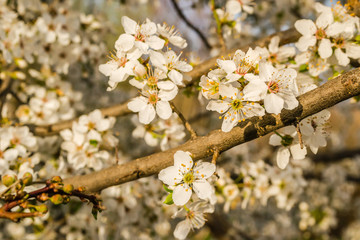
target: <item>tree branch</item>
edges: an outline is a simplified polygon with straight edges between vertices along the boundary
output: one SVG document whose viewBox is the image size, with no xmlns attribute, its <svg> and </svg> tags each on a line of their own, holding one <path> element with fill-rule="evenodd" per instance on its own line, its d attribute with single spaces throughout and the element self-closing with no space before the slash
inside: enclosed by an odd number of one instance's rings
<svg viewBox="0 0 360 240">
<path fill-rule="evenodd" d="M 293 27 L 291 29 L 274 34 L 264 38 L 260 39 L 240 48 L 243 51 L 247 51 L 249 47 L 253 48 L 257 46 L 262 47 L 268 45 L 272 37 L 276 36 L 280 36 L 280 45 L 282 45 L 297 41 L 300 35 Z M 77 118 L 71 120 L 65 121 L 50 125 L 42 126 L 32 125 L 28 125 L 31 131 L 36 135 L 41 136 L 45 136 L 54 135 L 67 128 L 71 128 L 73 121 L 77 121 L 79 119 Z M 193 79 L 185 84 L 187 88 L 195 84 L 196 84 L 198 79 L 203 75 L 207 74 L 210 69 L 215 67 L 218 57 L 214 57 L 198 65 L 190 72 L 187 74 Z M 134 113 L 127 108 L 127 103 L 130 101 L 126 101 L 126 102 L 100 109 L 105 116 L 123 116 L 132 113 Z M 233 49 L 223 53 L 227 55 L 233 56 L 237 49 Z"/>
<path fill-rule="evenodd" d="M 283 109 L 281 113 L 277 115 L 273 114 L 267 114 L 262 117 L 254 117 L 242 123 L 227 133 L 217 130 L 211 132 L 206 136 L 201 137 L 191 140 L 176 148 L 146 156 L 121 165 L 113 166 L 100 171 L 85 175 L 72 177 L 64 180 L 64 184 L 73 184 L 75 187 L 84 186 L 88 192 L 96 192 L 111 186 L 116 185 L 156 174 L 161 170 L 173 164 L 173 156 L 175 152 L 179 150 L 191 152 L 194 161 L 207 157 L 213 154 L 213 149 L 215 148 L 222 152 L 235 146 L 263 136 L 285 126 L 290 125 L 294 123 L 352 97 L 360 94 L 360 67 L 346 73 L 330 81 L 317 88 L 298 97 L 299 102 L 299 106 L 292 110 Z"/>
</svg>

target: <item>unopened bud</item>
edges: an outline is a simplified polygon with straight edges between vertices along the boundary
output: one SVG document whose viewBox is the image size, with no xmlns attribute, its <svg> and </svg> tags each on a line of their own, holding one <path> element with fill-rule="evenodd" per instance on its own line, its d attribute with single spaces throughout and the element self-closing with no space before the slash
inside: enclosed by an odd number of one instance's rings
<svg viewBox="0 0 360 240">
<path fill-rule="evenodd" d="M 37 196 L 37 199 L 40 201 L 44 202 L 48 200 L 49 198 L 47 194 L 46 193 L 42 193 L 42 194 Z"/>
<path fill-rule="evenodd" d="M 66 193 L 71 194 L 74 189 L 73 185 L 69 184 L 67 186 L 66 184 L 63 188 L 63 191 Z"/>
<path fill-rule="evenodd" d="M 82 192 L 83 192 L 85 191 L 85 187 L 79 187 L 78 186 L 77 191 Z"/>
<path fill-rule="evenodd" d="M 62 203 L 63 203 L 64 200 L 62 195 L 58 194 L 53 195 L 50 199 L 50 201 L 56 205 L 58 205 Z"/>
<path fill-rule="evenodd" d="M 32 184 L 33 178 L 32 174 L 30 172 L 26 172 L 23 176 L 23 182 L 25 186 L 30 186 L 28 185 Z"/>
<path fill-rule="evenodd" d="M 42 213 L 46 213 L 48 210 L 47 206 L 44 204 L 42 205 L 36 206 L 36 209 L 37 211 Z"/>
<path fill-rule="evenodd" d="M 59 176 L 54 176 L 51 180 L 52 183 L 62 183 L 62 178 Z"/>
<path fill-rule="evenodd" d="M 11 186 L 17 179 L 18 178 L 14 175 L 4 175 L 2 178 L 2 183 L 7 187 Z"/>
</svg>

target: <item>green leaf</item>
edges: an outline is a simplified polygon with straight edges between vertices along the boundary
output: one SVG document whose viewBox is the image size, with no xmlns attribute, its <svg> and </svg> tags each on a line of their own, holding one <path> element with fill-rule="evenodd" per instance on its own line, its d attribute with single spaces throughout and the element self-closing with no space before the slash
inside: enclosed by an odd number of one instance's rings
<svg viewBox="0 0 360 240">
<path fill-rule="evenodd" d="M 308 70 L 308 64 L 302 64 L 299 68 L 299 72 L 304 72 Z"/>
<path fill-rule="evenodd" d="M 92 208 L 92 214 L 95 220 L 97 220 L 98 210 L 94 208 Z"/>
<path fill-rule="evenodd" d="M 171 193 L 174 191 L 170 189 L 164 184 L 163 185 L 163 186 L 163 187 L 167 192 Z"/>
<path fill-rule="evenodd" d="M 168 205 L 172 205 L 174 203 L 172 197 L 172 193 L 170 193 L 166 198 L 164 202 L 164 203 Z"/>
<path fill-rule="evenodd" d="M 93 139 L 91 139 L 90 142 L 90 144 L 94 146 L 95 147 L 97 147 L 98 143 L 98 141 Z"/>
</svg>

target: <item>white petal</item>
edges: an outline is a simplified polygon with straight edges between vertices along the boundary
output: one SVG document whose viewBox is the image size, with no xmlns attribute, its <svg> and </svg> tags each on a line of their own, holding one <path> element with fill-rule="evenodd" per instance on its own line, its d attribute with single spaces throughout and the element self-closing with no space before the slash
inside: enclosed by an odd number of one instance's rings
<svg viewBox="0 0 360 240">
<path fill-rule="evenodd" d="M 259 65 L 259 75 L 261 80 L 265 82 L 267 82 L 271 81 L 273 74 L 274 74 L 278 71 L 270 64 L 272 63 L 264 62 L 260 62 Z"/>
<path fill-rule="evenodd" d="M 200 177 L 198 178 L 206 179 L 213 175 L 214 171 L 215 173 L 216 168 L 215 164 L 214 164 L 207 162 L 202 162 L 198 164 L 194 168 L 195 177 L 196 176 Z"/>
<path fill-rule="evenodd" d="M 295 43 L 295 46 L 302 52 L 306 51 L 309 47 L 314 46 L 315 46 L 317 40 L 316 39 L 314 36 L 303 36 L 299 38 L 298 42 Z"/>
<path fill-rule="evenodd" d="M 286 148 L 282 147 L 278 150 L 276 158 L 277 164 L 280 169 L 285 169 L 289 162 L 290 154 L 289 150 Z"/>
<path fill-rule="evenodd" d="M 219 60 L 218 58 L 217 63 L 221 69 L 225 70 L 226 73 L 231 73 L 235 71 L 236 70 L 236 66 L 234 62 L 231 60 Z"/>
<path fill-rule="evenodd" d="M 168 119 L 170 118 L 172 114 L 172 110 L 170 105 L 169 102 L 165 101 L 158 101 L 156 104 L 156 111 L 159 117 L 163 119 Z"/>
<path fill-rule="evenodd" d="M 301 33 L 302 35 L 309 36 L 314 35 L 317 29 L 317 28 L 313 21 L 311 20 L 306 19 L 302 19 L 297 21 L 296 21 L 294 25 L 297 31 Z"/>
<path fill-rule="evenodd" d="M 151 36 L 146 38 L 146 42 L 151 48 L 155 50 L 158 50 L 162 49 L 165 43 L 166 42 L 162 39 L 156 36 Z"/>
<path fill-rule="evenodd" d="M 195 180 L 193 184 L 193 189 L 195 193 L 196 193 L 198 197 L 205 200 L 209 198 L 214 190 L 210 183 L 208 181 L 204 180 Z"/>
<path fill-rule="evenodd" d="M 212 111 L 216 111 L 220 113 L 225 113 L 229 108 L 229 103 L 224 101 L 216 100 L 218 101 L 211 100 L 213 101 L 210 101 L 206 107 L 206 109 Z"/>
<path fill-rule="evenodd" d="M 281 139 L 282 141 L 281 137 L 276 134 L 274 134 L 270 136 L 269 140 L 269 144 L 273 146 L 280 146 L 281 144 Z"/>
<path fill-rule="evenodd" d="M 264 106 L 267 112 L 270 113 L 279 114 L 283 108 L 284 104 L 284 100 L 280 97 L 273 93 L 269 94 L 267 94 L 264 100 Z"/>
<path fill-rule="evenodd" d="M 228 85 L 220 84 L 219 89 L 219 94 L 223 97 L 234 99 L 235 99 L 239 91 L 238 89 L 230 85 Z"/>
<path fill-rule="evenodd" d="M 130 110 L 134 112 L 138 112 L 143 110 L 143 108 L 144 110 L 147 104 L 147 102 L 146 98 L 142 97 L 137 97 L 133 99 L 127 104 L 129 105 L 127 105 Z"/>
<path fill-rule="evenodd" d="M 115 43 L 115 48 L 116 50 L 126 52 L 130 50 L 134 45 L 135 40 L 134 36 L 133 36 L 129 34 L 123 34 L 119 36 L 119 37 Z"/>
<path fill-rule="evenodd" d="M 325 11 L 324 10 L 317 19 L 316 22 L 317 27 L 320 28 L 324 29 L 334 21 L 334 18 L 331 10 L 330 8 Z"/>
<path fill-rule="evenodd" d="M 183 85 L 183 74 L 182 74 L 179 72 L 173 69 L 168 73 L 169 78 L 177 85 Z"/>
<path fill-rule="evenodd" d="M 193 161 L 189 153 L 182 151 L 177 151 L 174 155 L 174 166 L 182 171 L 188 171 L 193 165 Z"/>
<path fill-rule="evenodd" d="M 335 55 L 339 63 L 339 65 L 343 66 L 347 66 L 350 62 L 350 60 L 348 56 L 339 48 L 336 48 L 335 51 Z"/>
<path fill-rule="evenodd" d="M 272 38 L 269 45 L 269 51 L 272 53 L 277 53 L 279 49 L 279 47 L 280 37 L 278 36 L 276 36 Z"/>
<path fill-rule="evenodd" d="M 190 188 L 185 184 L 183 186 L 179 185 L 174 189 L 172 197 L 173 197 L 174 204 L 178 206 L 182 206 L 186 204 L 189 200 L 192 194 L 192 192 Z"/>
<path fill-rule="evenodd" d="M 124 28 L 124 29 L 127 34 L 132 34 L 133 36 L 136 32 L 136 31 L 138 24 L 133 20 L 126 16 L 124 16 L 121 18 L 121 22 Z"/>
<path fill-rule="evenodd" d="M 155 118 L 156 114 L 155 110 L 152 104 L 147 104 L 146 107 L 139 112 L 139 121 L 144 124 L 148 124 Z"/>
<path fill-rule="evenodd" d="M 295 160 L 299 160 L 304 159 L 307 153 L 307 150 L 305 146 L 304 146 L 302 150 L 300 144 L 294 144 L 296 145 L 292 145 L 291 144 L 290 149 L 292 156 Z"/>
<path fill-rule="evenodd" d="M 164 169 L 160 171 L 158 176 L 159 180 L 160 180 L 165 184 L 171 186 L 173 186 L 181 181 L 181 176 L 179 175 L 178 168 L 174 167 L 176 166 L 171 166 L 169 167 Z"/>
<path fill-rule="evenodd" d="M 319 45 L 319 49 L 318 49 L 320 57 L 324 59 L 325 59 L 329 58 L 332 54 L 332 50 L 331 43 L 329 39 L 325 39 L 325 38 L 321 40 Z"/>
<path fill-rule="evenodd" d="M 174 235 L 176 239 L 182 240 L 186 238 L 191 228 L 191 222 L 186 219 L 178 223 L 174 231 Z"/>
<path fill-rule="evenodd" d="M 151 50 L 149 52 L 151 63 L 155 66 L 159 68 L 164 71 L 167 71 L 166 64 L 166 60 L 163 54 L 159 52 Z"/>
</svg>

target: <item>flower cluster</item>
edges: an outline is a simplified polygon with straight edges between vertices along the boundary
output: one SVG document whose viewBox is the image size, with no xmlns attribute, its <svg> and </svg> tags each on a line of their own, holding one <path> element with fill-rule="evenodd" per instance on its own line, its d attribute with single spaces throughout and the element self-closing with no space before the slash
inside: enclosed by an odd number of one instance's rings
<svg viewBox="0 0 360 240">
<path fill-rule="evenodd" d="M 352 58 L 356 60 L 360 58 L 360 46 L 358 38 L 360 22 L 358 17 L 348 14 L 346 8 L 339 4 L 337 4 L 331 8 L 323 5 L 320 3 L 316 3 L 315 8 L 319 15 L 315 22 L 311 20 L 305 19 L 299 20 L 295 23 L 295 27 L 302 35 L 296 45 L 297 48 L 303 53 L 297 56 L 295 60 L 299 64 L 305 64 L 311 76 L 317 76 L 328 69 L 332 65 L 347 66 Z"/>
<path fill-rule="evenodd" d="M 220 203 L 224 203 L 224 211 L 228 212 L 231 209 L 235 209 L 239 204 L 244 210 L 249 204 L 254 205 L 256 199 L 263 205 L 267 205 L 268 199 L 274 197 L 279 208 L 290 210 L 297 201 L 297 199 L 303 191 L 303 189 L 306 185 L 306 182 L 303 178 L 302 171 L 299 167 L 295 166 L 288 167 L 286 170 L 282 171 L 259 160 L 255 162 L 248 162 L 242 165 L 236 179 L 234 180 L 228 176 L 224 169 L 219 169 L 219 173 L 220 179 L 215 183 L 217 195 Z"/>
<path fill-rule="evenodd" d="M 73 122 L 72 130 L 67 129 L 60 132 L 60 134 L 64 141 L 61 145 L 61 149 L 66 153 L 66 158 L 68 162 L 75 170 L 79 170 L 85 167 L 91 168 L 95 170 L 100 170 L 106 165 L 110 165 L 111 156 L 108 151 L 99 149 L 105 146 L 111 147 L 115 147 L 118 141 L 116 137 L 112 134 L 111 129 L 115 123 L 115 118 L 112 117 L 108 118 L 104 118 L 100 110 L 96 110 L 87 115 L 81 116 L 77 122 Z"/>
<path fill-rule="evenodd" d="M 192 70 L 192 66 L 180 59 L 181 54 L 177 55 L 174 51 L 169 49 L 162 51 L 162 49 L 170 43 L 178 47 L 183 48 L 187 46 L 186 42 L 173 28 L 166 25 L 157 25 L 148 19 L 143 24 L 139 24 L 124 15 L 121 20 L 125 33 L 120 36 L 115 44 L 115 51 L 110 56 L 110 61 L 99 66 L 100 72 L 109 77 L 109 86 L 108 90 L 114 90 L 119 82 L 123 82 L 129 79 L 129 83 L 140 90 L 140 96 L 131 100 L 128 105 L 129 109 L 139 113 L 139 121 L 144 124 L 148 124 L 153 121 L 156 115 L 165 120 L 170 118 L 172 114 L 172 110 L 169 103 L 170 100 L 174 99 L 178 92 L 178 86 L 183 86 L 184 74 Z"/>
<path fill-rule="evenodd" d="M 270 138 L 269 143 L 274 146 L 281 146 L 277 152 L 276 158 L 277 164 L 279 168 L 283 169 L 289 164 L 290 154 L 294 160 L 299 160 L 304 159 L 307 153 L 306 145 L 308 146 L 315 155 L 320 147 L 326 147 L 326 139 L 327 133 L 325 132 L 326 124 L 330 116 L 330 111 L 324 110 L 307 118 L 306 118 L 299 123 L 300 133 L 301 131 L 302 144 L 305 146 L 301 146 L 299 139 L 298 132 L 294 126 L 289 126 L 275 132 Z"/>
<path fill-rule="evenodd" d="M 263 116 L 265 112 L 279 114 L 283 108 L 288 109 L 293 109 L 298 106 L 298 102 L 296 98 L 298 94 L 298 89 L 295 80 L 297 74 L 295 70 L 290 68 L 278 70 L 269 63 L 264 61 L 260 61 L 260 53 L 250 48 L 247 53 L 237 50 L 233 58 L 229 60 L 217 60 L 219 67 L 209 72 L 207 76 L 202 76 L 200 84 L 201 90 L 204 97 L 211 100 L 206 107 L 207 110 L 216 111 L 222 114 L 223 121 L 222 130 L 228 132 L 241 121 L 254 116 Z M 264 101 L 264 107 L 260 105 L 260 101 Z"/>
<path fill-rule="evenodd" d="M 185 132 L 185 128 L 181 121 L 176 113 L 173 113 L 171 117 L 168 120 L 158 119 L 151 123 L 147 125 L 140 124 L 137 120 L 133 120 L 137 126 L 132 133 L 133 138 L 143 138 L 147 145 L 154 147 L 160 145 L 160 149 L 163 151 L 177 146 L 182 142 L 186 135 Z"/>
<path fill-rule="evenodd" d="M 26 160 L 33 152 L 37 150 L 37 140 L 30 131 L 28 127 L 9 127 L 1 127 L 0 130 L 0 174 L 4 174 L 11 166 L 22 165 L 18 164 Z"/>
<path fill-rule="evenodd" d="M 216 167 L 213 163 L 203 162 L 194 163 L 189 152 L 177 151 L 174 155 L 174 166 L 171 166 L 160 171 L 158 178 L 164 183 L 170 187 L 165 189 L 170 193 L 164 203 L 170 204 L 173 203 L 178 206 L 183 206 L 183 208 L 176 213 L 173 217 L 185 217 L 187 218 L 178 224 L 174 232 L 174 236 L 179 239 L 185 239 L 191 229 L 197 228 L 201 228 L 205 222 L 204 213 L 213 213 L 214 207 L 210 204 L 215 204 L 215 190 L 207 180 L 214 174 Z M 186 205 L 192 196 L 193 191 L 200 200 L 195 200 L 187 206 Z"/>
</svg>

